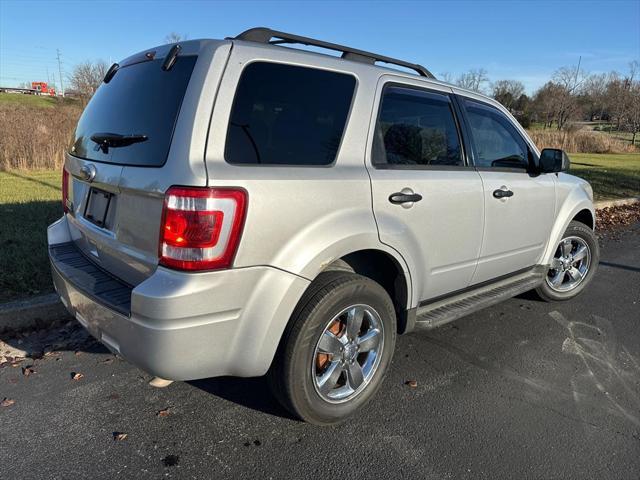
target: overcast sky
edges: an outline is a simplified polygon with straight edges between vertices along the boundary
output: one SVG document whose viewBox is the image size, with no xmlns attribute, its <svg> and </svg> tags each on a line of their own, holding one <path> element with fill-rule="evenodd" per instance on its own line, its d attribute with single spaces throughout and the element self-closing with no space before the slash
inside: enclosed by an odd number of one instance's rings
<svg viewBox="0 0 640 480">
<path fill-rule="evenodd" d="M 0 0 L 0 86 L 13 86 L 26 81 L 46 81 L 48 77 L 58 79 L 57 48 L 61 54 L 63 79 L 79 61 L 101 59 L 114 62 L 130 54 L 162 43 L 169 32 L 176 32 L 194 38 L 224 38 L 255 26 L 264 26 L 369 50 L 423 64 L 439 77 L 446 72 L 455 76 L 472 68 L 486 68 L 491 80 L 518 79 L 524 83 L 529 93 L 544 84 L 558 67 L 575 64 L 581 55 L 583 68 L 590 73 L 627 70 L 629 61 L 640 60 L 640 0 L 622 1 L 519 1 L 467 2 L 393 1 L 315 2 L 293 1 L 281 2 L 145 1 L 73 2 Z"/>
</svg>

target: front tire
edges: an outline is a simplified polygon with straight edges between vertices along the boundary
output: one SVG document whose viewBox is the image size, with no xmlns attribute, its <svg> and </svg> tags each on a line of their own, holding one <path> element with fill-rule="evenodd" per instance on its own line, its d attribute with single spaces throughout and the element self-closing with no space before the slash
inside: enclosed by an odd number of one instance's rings
<svg viewBox="0 0 640 480">
<path fill-rule="evenodd" d="M 320 425 L 334 424 L 343 421 L 367 403 L 376 393 L 391 362 L 396 338 L 396 319 L 394 306 L 387 292 L 378 284 L 370 279 L 353 273 L 333 271 L 323 273 L 313 282 L 299 303 L 284 334 L 276 357 L 268 375 L 272 391 L 281 404 L 295 415 L 308 422 Z"/>
<path fill-rule="evenodd" d="M 567 228 L 554 253 L 550 268 L 543 283 L 536 289 L 536 293 L 545 301 L 564 301 L 574 298 L 583 291 L 590 282 L 595 274 L 599 263 L 599 246 L 593 230 L 584 224 L 573 220 Z"/>
</svg>

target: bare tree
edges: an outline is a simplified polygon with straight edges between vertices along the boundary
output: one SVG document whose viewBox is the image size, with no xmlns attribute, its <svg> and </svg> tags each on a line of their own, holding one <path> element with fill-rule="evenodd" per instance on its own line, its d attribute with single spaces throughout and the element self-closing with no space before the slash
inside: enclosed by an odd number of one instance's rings
<svg viewBox="0 0 640 480">
<path fill-rule="evenodd" d="M 586 78 L 582 89 L 581 102 L 584 105 L 585 113 L 588 113 L 588 120 L 593 121 L 597 118 L 602 121 L 606 104 L 607 74 L 602 73 L 590 75 Z"/>
<path fill-rule="evenodd" d="M 555 104 L 557 128 L 559 130 L 566 126 L 567 122 L 575 117 L 579 111 L 579 105 L 577 101 L 577 96 L 580 92 L 585 80 L 586 76 L 585 72 L 578 66 L 562 67 L 554 72 L 552 82 L 555 86 L 553 100 Z"/>
<path fill-rule="evenodd" d="M 525 88 L 523 83 L 517 80 L 499 80 L 492 84 L 492 93 L 493 97 L 508 109 L 513 110 L 520 97 L 524 94 Z"/>
<path fill-rule="evenodd" d="M 628 128 L 632 134 L 631 144 L 635 145 L 636 136 L 640 131 L 640 81 L 635 81 L 632 85 L 630 91 L 630 98 L 627 117 Z"/>
<path fill-rule="evenodd" d="M 167 35 L 166 35 L 164 40 L 166 44 L 176 43 L 187 40 L 188 36 L 174 32 L 172 32 Z"/>
<path fill-rule="evenodd" d="M 69 79 L 72 89 L 78 92 L 78 93 L 83 100 L 88 100 L 95 92 L 101 84 L 108 69 L 108 65 L 103 61 L 99 61 L 94 63 L 90 61 L 86 61 L 77 65 L 76 65 Z"/>
<path fill-rule="evenodd" d="M 486 70 L 482 68 L 480 69 L 472 69 L 467 72 L 460 75 L 456 81 L 456 84 L 461 87 L 481 93 L 483 85 L 489 81 Z"/>
<path fill-rule="evenodd" d="M 452 84 L 454 83 L 454 79 L 452 74 L 450 73 L 452 72 L 444 72 L 439 75 L 439 80 L 440 80 L 446 83 Z"/>
</svg>

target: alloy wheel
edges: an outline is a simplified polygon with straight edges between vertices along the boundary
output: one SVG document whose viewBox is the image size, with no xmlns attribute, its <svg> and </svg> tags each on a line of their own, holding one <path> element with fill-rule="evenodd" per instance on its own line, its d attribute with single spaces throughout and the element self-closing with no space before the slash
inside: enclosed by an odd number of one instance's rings
<svg viewBox="0 0 640 480">
<path fill-rule="evenodd" d="M 312 364 L 312 377 L 316 391 L 324 400 L 334 404 L 350 400 L 364 390 L 377 371 L 382 355 L 384 328 L 380 316 L 371 306 L 360 304 L 346 308 L 328 322 L 315 347 Z"/>
</svg>

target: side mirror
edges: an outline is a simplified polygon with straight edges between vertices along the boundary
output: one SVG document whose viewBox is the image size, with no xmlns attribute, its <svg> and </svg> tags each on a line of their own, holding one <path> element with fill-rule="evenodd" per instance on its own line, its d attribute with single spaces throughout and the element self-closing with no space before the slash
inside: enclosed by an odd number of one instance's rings
<svg viewBox="0 0 640 480">
<path fill-rule="evenodd" d="M 563 150 L 559 149 L 546 148 L 541 151 L 539 164 L 541 173 L 555 173 L 569 170 L 570 164 L 570 160 L 567 154 Z"/>
</svg>

